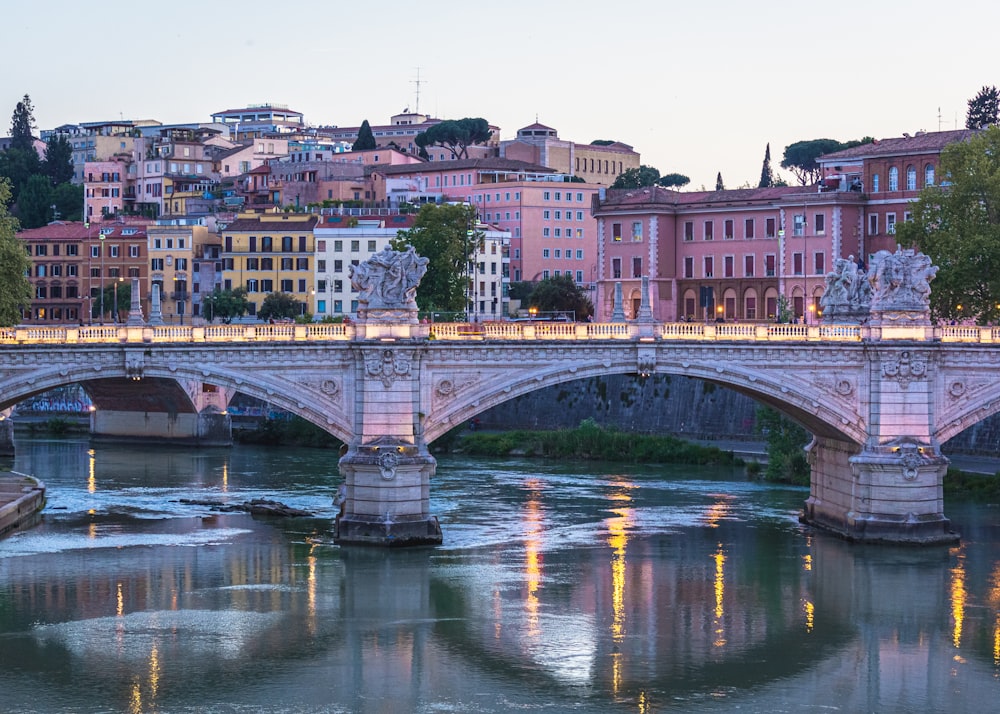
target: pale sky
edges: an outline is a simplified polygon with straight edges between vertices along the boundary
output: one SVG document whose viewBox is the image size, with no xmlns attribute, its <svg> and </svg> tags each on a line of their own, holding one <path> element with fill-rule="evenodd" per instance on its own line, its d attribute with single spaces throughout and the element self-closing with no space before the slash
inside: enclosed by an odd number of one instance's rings
<svg viewBox="0 0 1000 714">
<path fill-rule="evenodd" d="M 964 127 L 967 102 L 983 85 L 1000 85 L 1000 4 L 988 1 L 875 0 L 856 2 L 702 0 L 684 3 L 656 0 L 506 0 L 502 2 L 305 0 L 284 4 L 261 0 L 143 2 L 135 0 L 48 0 L 37 5 L 20 2 L 4 8 L 4 70 L 0 78 L 0 135 L 7 135 L 14 106 L 24 93 L 31 95 L 39 128 L 110 119 L 155 119 L 165 123 L 209 121 L 213 111 L 271 102 L 302 112 L 307 123 L 346 126 L 387 123 L 391 115 L 417 106 L 416 79 L 420 76 L 419 110 L 444 119 L 481 116 L 500 128 L 501 139 L 514 138 L 517 129 L 537 120 L 557 129 L 561 138 L 586 144 L 595 139 L 616 139 L 634 146 L 644 164 L 691 177 L 688 189 L 713 188 L 719 170 L 728 189 L 758 182 L 765 146 L 769 141 L 775 170 L 788 143 L 815 138 L 850 139 Z"/>
</svg>

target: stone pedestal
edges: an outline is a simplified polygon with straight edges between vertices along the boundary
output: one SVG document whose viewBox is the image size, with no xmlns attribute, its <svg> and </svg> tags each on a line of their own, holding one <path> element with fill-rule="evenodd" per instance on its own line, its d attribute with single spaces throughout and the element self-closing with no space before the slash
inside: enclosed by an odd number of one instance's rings
<svg viewBox="0 0 1000 714">
<path fill-rule="evenodd" d="M 15 450 L 13 436 L 13 423 L 11 419 L 7 418 L 9 415 L 9 410 L 0 413 L 0 456 L 15 456 Z"/>
<path fill-rule="evenodd" d="M 851 444 L 830 439 L 817 439 L 809 446 L 809 461 L 813 471 L 810 497 L 805 504 L 801 521 L 856 541 L 908 544 L 952 543 L 959 539 L 959 535 L 951 530 L 950 522 L 943 514 L 943 480 L 949 460 L 934 449 L 904 440 L 878 447 L 870 447 L 860 451 Z"/>
<path fill-rule="evenodd" d="M 425 449 L 386 438 L 375 445 L 352 446 L 340 460 L 339 466 L 347 488 L 345 510 L 336 520 L 335 541 L 342 544 L 364 544 L 384 546 L 439 545 L 442 541 L 441 529 L 436 518 L 429 513 L 429 499 L 430 479 L 436 468 L 436 461 Z"/>
</svg>

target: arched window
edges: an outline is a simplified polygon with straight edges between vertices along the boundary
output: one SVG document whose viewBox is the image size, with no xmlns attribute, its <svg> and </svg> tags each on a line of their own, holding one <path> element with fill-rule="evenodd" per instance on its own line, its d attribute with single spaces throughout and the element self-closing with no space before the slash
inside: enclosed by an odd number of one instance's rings
<svg viewBox="0 0 1000 714">
<path fill-rule="evenodd" d="M 898 167 L 890 167 L 888 174 L 888 191 L 893 192 L 898 191 Z"/>
<path fill-rule="evenodd" d="M 931 164 L 927 164 L 925 168 L 925 186 L 930 186 L 934 185 L 935 181 L 935 167 Z"/>
<path fill-rule="evenodd" d="M 873 174 L 872 179 L 872 193 L 878 193 L 880 190 L 880 178 L 879 174 Z"/>
<path fill-rule="evenodd" d="M 917 175 L 916 168 L 912 165 L 908 165 L 906 171 L 906 190 L 913 191 L 917 189 Z"/>
</svg>

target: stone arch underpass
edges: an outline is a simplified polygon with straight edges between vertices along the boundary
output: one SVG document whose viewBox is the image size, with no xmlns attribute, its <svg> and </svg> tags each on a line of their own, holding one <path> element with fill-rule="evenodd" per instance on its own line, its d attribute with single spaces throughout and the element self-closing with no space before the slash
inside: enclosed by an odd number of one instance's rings
<svg viewBox="0 0 1000 714">
<path fill-rule="evenodd" d="M 345 512 L 336 525 L 341 542 L 380 543 L 440 542 L 440 531 L 429 509 L 429 489 L 436 464 L 426 445 L 483 410 L 534 390 L 582 378 L 620 373 L 681 375 L 706 380 L 742 392 L 797 419 L 816 436 L 809 453 L 813 481 L 802 519 L 852 539 L 872 541 L 949 542 L 956 538 L 943 513 L 942 479 L 948 465 L 939 444 L 968 426 L 1000 410 L 1000 351 L 990 344 L 946 344 L 932 340 L 754 341 L 699 339 L 668 340 L 654 336 L 635 339 L 457 340 L 406 338 L 315 341 L 135 342 L 0 345 L 0 409 L 60 385 L 91 380 L 129 380 L 154 384 L 200 381 L 257 397 L 304 418 L 342 439 L 350 447 L 339 463 L 347 485 Z"/>
</svg>

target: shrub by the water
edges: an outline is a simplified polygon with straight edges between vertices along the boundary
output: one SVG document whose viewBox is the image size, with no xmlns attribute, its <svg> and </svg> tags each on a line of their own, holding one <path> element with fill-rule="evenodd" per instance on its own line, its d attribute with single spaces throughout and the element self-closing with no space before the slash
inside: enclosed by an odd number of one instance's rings
<svg viewBox="0 0 1000 714">
<path fill-rule="evenodd" d="M 1000 504 L 1000 473 L 992 475 L 965 472 L 954 468 L 949 468 L 943 482 L 943 490 L 945 499 L 975 502 L 981 504 Z"/>
<path fill-rule="evenodd" d="M 341 442 L 333 436 L 319 427 L 299 417 L 294 417 L 290 419 L 267 419 L 260 421 L 254 430 L 234 430 L 234 438 L 241 443 L 273 446 L 286 445 L 320 448 L 339 449 Z"/>
<path fill-rule="evenodd" d="M 704 465 L 709 464 L 732 464 L 738 462 L 731 453 L 716 448 L 694 444 L 672 436 L 628 433 L 612 428 L 603 428 L 591 419 L 586 419 L 575 430 L 537 431 L 519 430 L 495 433 L 475 432 L 465 435 L 460 442 L 460 450 L 465 454 L 494 457 L 516 455 L 641 463 L 678 463 Z"/>
</svg>

